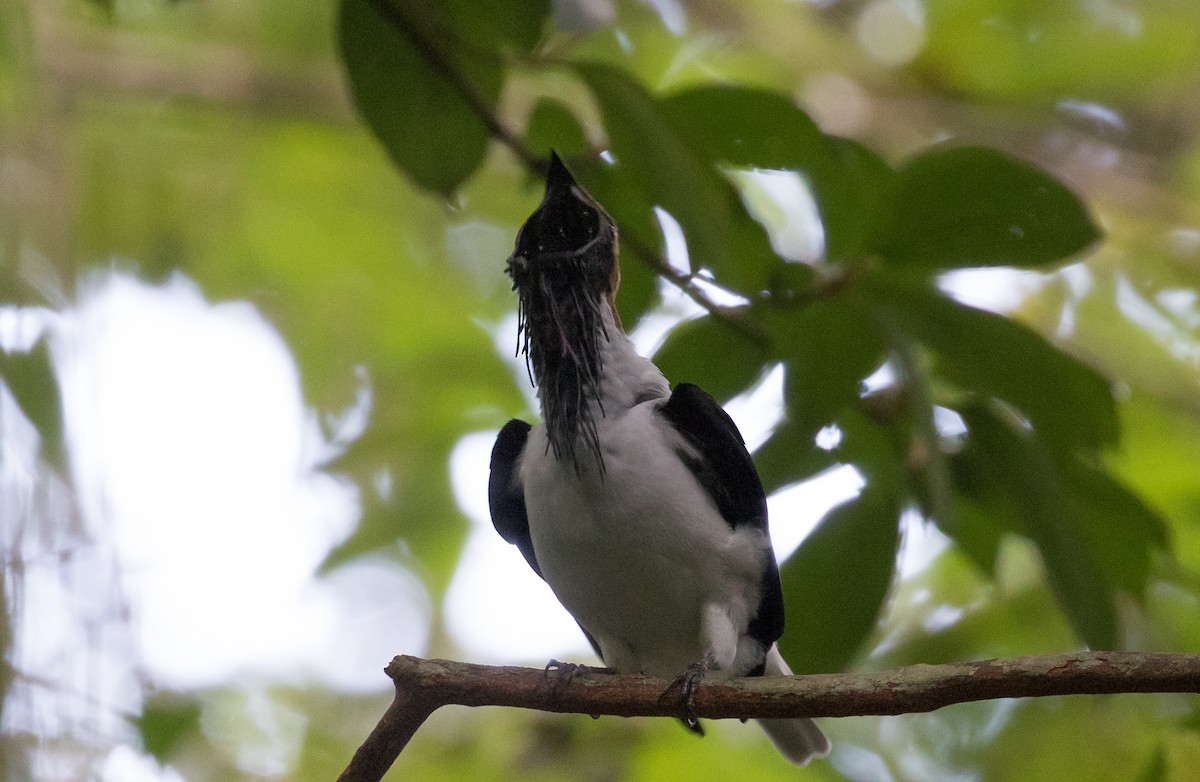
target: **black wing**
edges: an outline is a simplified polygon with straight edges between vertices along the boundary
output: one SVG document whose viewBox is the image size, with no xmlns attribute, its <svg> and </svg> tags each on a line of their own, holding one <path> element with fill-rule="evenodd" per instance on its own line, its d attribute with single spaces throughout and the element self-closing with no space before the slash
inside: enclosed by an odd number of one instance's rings
<svg viewBox="0 0 1200 782">
<path fill-rule="evenodd" d="M 765 492 L 743 439 L 732 419 L 711 396 L 697 386 L 681 382 L 661 409 L 663 415 L 695 450 L 695 454 L 680 454 L 703 487 L 713 499 L 721 515 L 733 529 L 746 525 L 761 529 L 769 541 Z M 750 635 L 761 642 L 766 650 L 782 635 L 784 623 L 783 599 L 777 565 L 773 553 L 767 549 L 761 585 L 762 596 L 758 612 L 748 627 Z"/>
<path fill-rule="evenodd" d="M 538 576 L 543 576 L 535 555 L 530 534 L 524 496 L 516 471 L 519 458 L 524 449 L 531 425 L 522 420 L 512 419 L 500 431 L 491 453 L 489 485 L 489 507 L 494 527 L 504 540 L 517 546 L 525 559 Z"/>
<path fill-rule="evenodd" d="M 491 454 L 489 484 L 489 507 L 494 527 L 504 540 L 516 546 L 535 573 L 544 580 L 534 549 L 529 529 L 524 493 L 517 474 L 517 464 L 526 444 L 531 425 L 523 421 L 513 418 L 502 428 L 496 440 Z M 579 625 L 598 657 L 602 657 L 599 646 L 589 632 Z"/>
</svg>

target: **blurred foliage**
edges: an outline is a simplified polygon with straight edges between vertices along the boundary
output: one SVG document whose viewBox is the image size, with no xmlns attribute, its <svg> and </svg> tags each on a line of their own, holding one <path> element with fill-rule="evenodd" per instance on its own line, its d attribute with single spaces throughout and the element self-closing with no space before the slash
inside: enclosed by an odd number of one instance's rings
<svg viewBox="0 0 1200 782">
<path fill-rule="evenodd" d="M 329 424 L 367 388 L 372 396 L 370 424 L 328 467 L 362 487 L 358 529 L 326 559 L 326 571 L 371 551 L 403 561 L 440 597 L 460 556 L 467 525 L 450 492 L 447 458 L 460 436 L 530 412 L 490 331 L 515 305 L 501 270 L 517 227 L 537 202 L 540 161 L 555 147 L 619 223 L 624 254 L 621 314 L 628 329 L 655 310 L 664 277 L 710 310 L 672 330 L 656 358 L 673 381 L 695 382 L 729 401 L 781 363 L 787 416 L 756 456 L 766 485 L 777 489 L 847 464 L 865 478 L 862 494 L 831 511 L 782 568 L 789 621 L 782 647 L 798 671 L 842 670 L 1080 648 L 1137 648 L 1200 652 L 1200 311 L 1197 266 L 1200 261 L 1200 10 L 1187 0 L 1127 4 L 1014 0 L 691 3 L 391 0 L 145 2 L 25 2 L 0 5 L 0 307 L 70 308 L 77 281 L 124 258 L 147 281 L 186 273 L 214 299 L 250 299 L 281 331 L 298 361 L 306 400 Z M 1188 779 L 1200 754 L 1195 699 L 1139 696 L 967 704 L 929 715 L 828 721 L 836 755 L 802 774 L 811 779 Z M 668 723 L 454 710 L 424 728 L 393 773 L 422 778 L 641 779 L 797 776 L 761 743 L 724 724 L 702 743 Z M 254 729 L 231 690 L 149 696 L 134 724 L 145 752 L 199 779 L 256 774 L 238 760 Z M 302 726 L 286 778 L 331 779 L 382 708 L 377 699 L 313 690 L 271 692 L 272 703 Z M 62 409 L 45 343 L 0 352 L 0 380 L 40 437 L 44 464 L 63 470 Z M 818 210 L 823 255 L 807 264 L 785 257 L 776 241 L 789 216 L 763 220 L 739 172 L 795 171 Z M 1000 315 L 954 298 L 958 269 L 1021 268 L 1016 309 Z M 668 265 L 658 208 L 671 214 L 687 240 L 689 269 Z M 924 569 L 897 571 L 914 536 L 934 553 Z M 1016 275 L 974 282 L 974 291 L 1015 284 Z M 455 652 L 435 631 L 435 653 Z"/>
</svg>

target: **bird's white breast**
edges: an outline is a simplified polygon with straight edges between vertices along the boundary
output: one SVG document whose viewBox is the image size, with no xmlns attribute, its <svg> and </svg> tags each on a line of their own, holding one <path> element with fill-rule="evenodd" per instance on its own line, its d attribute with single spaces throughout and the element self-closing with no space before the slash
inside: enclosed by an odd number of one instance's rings
<svg viewBox="0 0 1200 782">
<path fill-rule="evenodd" d="M 543 575 L 562 603 L 600 644 L 606 664 L 619 670 L 674 676 L 706 654 L 716 653 L 718 664 L 729 667 L 759 602 L 763 556 L 768 544 L 760 531 L 746 527 L 732 530 L 677 453 L 689 447 L 658 411 L 662 398 L 608 411 L 597 423 L 605 470 L 602 476 L 590 458 L 581 459 L 581 470 L 555 459 L 542 425 L 532 428 L 520 468 L 533 544 Z"/>
</svg>

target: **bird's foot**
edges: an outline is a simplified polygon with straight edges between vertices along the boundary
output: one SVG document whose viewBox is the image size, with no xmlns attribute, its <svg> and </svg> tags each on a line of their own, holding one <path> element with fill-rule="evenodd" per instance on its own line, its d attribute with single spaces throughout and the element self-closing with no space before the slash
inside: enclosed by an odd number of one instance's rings
<svg viewBox="0 0 1200 782">
<path fill-rule="evenodd" d="M 679 687 L 681 692 L 681 720 L 687 729 L 701 736 L 705 735 L 704 730 L 695 711 L 694 696 L 700 684 L 712 666 L 711 658 L 705 657 L 691 665 L 673 681 L 670 690 Z"/>
<path fill-rule="evenodd" d="M 547 677 L 552 676 L 569 683 L 582 666 L 575 663 L 565 663 L 551 658 L 544 668 L 544 672 Z"/>
<path fill-rule="evenodd" d="M 566 662 L 562 662 L 552 658 L 545 666 L 544 673 L 548 676 L 554 676 L 568 683 L 572 680 L 577 673 L 613 673 L 611 669 Z"/>
</svg>

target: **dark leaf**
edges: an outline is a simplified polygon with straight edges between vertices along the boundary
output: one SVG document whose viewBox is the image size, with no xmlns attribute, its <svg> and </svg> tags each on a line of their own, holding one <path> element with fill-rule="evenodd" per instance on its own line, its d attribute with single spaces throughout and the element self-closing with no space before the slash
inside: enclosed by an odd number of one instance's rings
<svg viewBox="0 0 1200 782">
<path fill-rule="evenodd" d="M 872 633 L 892 581 L 899 540 L 899 519 L 904 503 L 900 465 L 884 433 L 861 418 L 848 428 L 840 452 L 855 462 L 868 482 L 860 496 L 833 509 L 781 568 L 786 617 L 786 632 L 779 642 L 782 653 L 797 673 L 838 672 L 850 663 Z"/>
<path fill-rule="evenodd" d="M 687 239 L 693 269 L 715 265 L 727 251 L 729 206 L 722 194 L 722 179 L 686 143 L 650 93 L 622 71 L 603 65 L 581 65 L 576 68 L 599 103 L 613 152 L 619 164 L 636 173 L 645 209 L 661 206 L 680 223 Z"/>
<path fill-rule="evenodd" d="M 41 441 L 42 457 L 50 464 L 61 467 L 63 463 L 63 419 L 61 393 L 46 340 L 41 340 L 27 353 L 7 353 L 0 351 L 0 379 L 9 389 L 21 410 L 37 430 Z"/>
<path fill-rule="evenodd" d="M 970 497 L 955 497 L 948 513 L 936 519 L 938 528 L 954 541 L 967 557 L 986 574 L 993 574 L 1004 530 L 1002 525 L 997 523 L 993 512 Z"/>
<path fill-rule="evenodd" d="M 1026 415 L 1048 445 L 1065 450 L 1081 447 L 1095 448 L 1116 443 L 1118 422 L 1110 384 L 1095 371 L 1054 346 L 1034 330 L 1005 317 L 958 303 L 923 281 L 911 281 L 880 274 L 872 276 L 881 301 L 892 308 L 900 327 L 935 352 L 938 370 L 958 386 L 1005 401 Z"/>
<path fill-rule="evenodd" d="M 1099 233 L 1085 207 L 1071 191 L 1047 173 L 993 149 L 981 147 L 935 148 L 909 161 L 897 172 L 880 237 L 884 256 L 902 265 L 936 269 L 987 266 L 1047 267 L 1079 252 L 1097 240 Z"/>
<path fill-rule="evenodd" d="M 147 702 L 141 715 L 136 717 L 133 721 L 141 737 L 144 749 L 161 763 L 166 764 L 177 746 L 186 738 L 202 735 L 200 726 L 201 708 L 198 702 L 176 696 L 157 696 Z"/>
<path fill-rule="evenodd" d="M 1010 499 L 1020 519 L 1023 534 L 1033 541 L 1041 553 L 1049 583 L 1070 622 L 1082 639 L 1093 649 L 1113 649 L 1116 642 L 1117 622 L 1113 593 L 1114 579 L 1104 569 L 1089 527 L 1072 501 L 1070 490 L 1050 450 L 1044 447 L 1035 434 L 1006 419 L 984 404 L 965 406 L 959 411 L 968 427 L 968 446 L 980 463 L 988 480 L 995 482 L 993 494 L 1002 494 Z"/>
<path fill-rule="evenodd" d="M 828 141 L 808 116 L 784 95 L 771 91 L 741 87 L 708 85 L 683 91 L 664 99 L 663 106 L 708 159 L 735 167 L 803 171 L 821 164 L 831 151 Z"/>
<path fill-rule="evenodd" d="M 718 283 L 728 289 L 741 292 L 752 297 L 769 289 L 777 281 L 779 269 L 797 264 L 786 262 L 775 253 L 765 228 L 746 211 L 744 204 L 739 201 L 731 210 L 729 253 L 730 262 L 722 266 L 713 267 Z"/>
<path fill-rule="evenodd" d="M 1091 540 L 1100 566 L 1108 579 L 1135 597 L 1141 598 L 1150 571 L 1152 551 L 1168 549 L 1166 523 L 1155 511 L 1107 472 L 1072 458 L 1061 466 L 1065 487 L 1076 516 Z"/>
<path fill-rule="evenodd" d="M 747 214 L 734 187 L 690 141 L 690 137 L 660 101 L 622 71 L 603 65 L 576 65 L 576 69 L 598 101 L 617 164 L 635 173 L 643 211 L 650 213 L 657 205 L 679 223 L 687 243 L 691 270 L 710 269 L 721 285 L 753 295 L 766 287 L 772 269 L 780 262 L 771 249 L 763 229 Z"/>
<path fill-rule="evenodd" d="M 438 6 L 365 0 L 342 0 L 340 5 L 339 38 L 354 100 L 359 112 L 393 159 L 419 186 L 449 196 L 480 164 L 488 147 L 488 130 L 476 109 L 494 110 L 504 77 L 497 60 L 466 58 L 464 48 L 446 37 L 453 28 L 449 20 L 435 11 Z M 461 90 L 467 89 L 481 105 L 472 107 Z M 430 64 L 437 57 L 442 65 Z"/>
<path fill-rule="evenodd" d="M 994 465 L 973 445 L 947 457 L 947 461 L 954 490 L 949 512 L 935 519 L 939 529 L 953 540 L 973 562 L 989 575 L 993 573 L 1001 539 L 1006 532 L 1023 534 L 1025 525 L 1015 500 L 992 472 Z"/>
<path fill-rule="evenodd" d="M 658 279 L 651 267 L 640 261 L 622 263 L 621 283 L 617 302 L 617 309 L 623 325 L 628 329 L 634 328 L 659 300 Z"/>
<path fill-rule="evenodd" d="M 869 303 L 857 296 L 848 294 L 833 298 L 818 300 L 797 308 L 767 312 L 767 319 L 771 334 L 773 357 L 786 363 L 785 394 L 790 422 L 810 437 L 824 426 L 832 422 L 840 410 L 859 401 L 862 380 L 879 368 L 884 358 L 884 341 L 869 310 Z"/>
<path fill-rule="evenodd" d="M 814 267 L 803 263 L 789 263 L 780 264 L 775 270 L 769 282 L 768 291 L 770 299 L 783 305 L 796 302 L 797 298 L 810 294 L 817 279 L 817 275 Z"/>
<path fill-rule="evenodd" d="M 654 354 L 654 361 L 671 383 L 690 382 L 700 386 L 722 404 L 745 390 L 763 374 L 767 353 L 730 326 L 711 316 L 707 316 L 682 323 L 671 331 L 662 347 Z"/>
<path fill-rule="evenodd" d="M 493 0 L 483 3 L 472 0 L 386 0 L 395 3 L 400 2 L 417 9 L 435 23 L 447 24 L 451 28 L 445 31 L 448 38 L 461 41 L 479 49 L 510 49 L 520 52 L 531 52 L 541 39 L 550 4 L 549 0 Z"/>
<path fill-rule="evenodd" d="M 810 118 L 785 95 L 765 90 L 730 86 L 704 86 L 683 91 L 664 100 L 663 105 L 706 157 L 716 162 L 738 168 L 789 170 L 802 174 L 813 189 L 826 232 L 826 257 L 840 261 L 862 253 L 874 228 L 874 217 L 889 183 L 891 171 L 879 157 L 854 141 L 824 135 Z"/>
<path fill-rule="evenodd" d="M 875 252 L 879 217 L 894 174 L 884 160 L 864 146 L 850 139 L 830 137 L 832 155 L 830 163 L 812 167 L 810 173 L 825 230 L 825 255 L 831 261 L 851 260 Z"/>
<path fill-rule="evenodd" d="M 663 252 L 662 235 L 652 211 L 648 209 L 639 191 L 638 173 L 628 166 L 620 163 L 612 164 L 586 156 L 569 160 L 572 172 L 590 193 L 618 223 L 620 248 L 623 256 L 628 249 L 649 249 L 656 257 Z M 628 248 L 631 243 L 637 248 Z"/>
<path fill-rule="evenodd" d="M 837 456 L 830 451 L 817 447 L 811 434 L 803 432 L 789 422 L 785 421 L 779 425 L 766 442 L 754 454 L 755 465 L 765 489 L 768 494 L 814 476 L 823 471 L 838 466 Z"/>
</svg>

